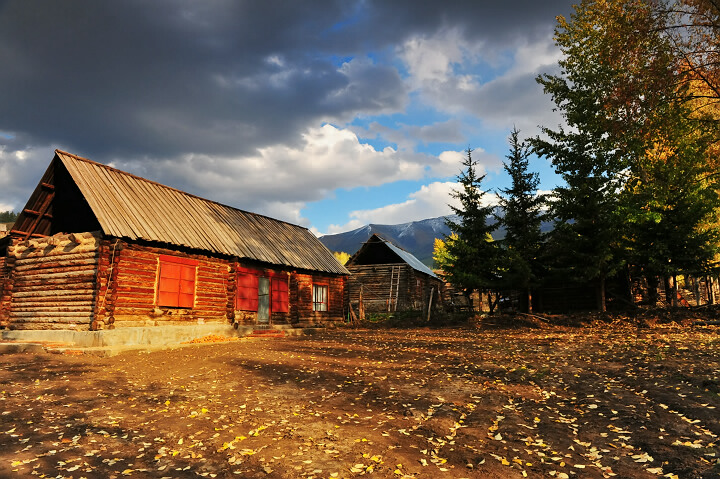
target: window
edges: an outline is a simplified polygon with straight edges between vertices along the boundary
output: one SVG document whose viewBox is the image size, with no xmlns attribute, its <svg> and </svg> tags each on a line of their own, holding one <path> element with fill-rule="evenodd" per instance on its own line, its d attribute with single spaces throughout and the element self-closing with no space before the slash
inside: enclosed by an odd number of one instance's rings
<svg viewBox="0 0 720 479">
<path fill-rule="evenodd" d="M 236 310 L 252 311 L 257 312 L 258 310 L 258 287 L 258 275 L 247 272 L 239 272 L 237 278 Z"/>
<path fill-rule="evenodd" d="M 192 308 L 194 304 L 196 277 L 196 272 L 198 261 L 189 259 L 165 255 L 161 255 L 159 267 L 158 294 L 157 304 L 161 306 L 183 308 Z"/>
<path fill-rule="evenodd" d="M 285 313 L 289 311 L 289 296 L 288 279 L 286 274 L 243 268 L 239 268 L 237 279 L 236 310 L 259 312 L 259 308 L 267 313 L 268 309 L 273 313 Z"/>
<path fill-rule="evenodd" d="M 328 285 L 321 285 L 313 284 L 313 311 L 328 311 Z"/>
<path fill-rule="evenodd" d="M 287 313 L 289 310 L 289 305 L 288 282 L 287 278 L 281 276 L 279 277 L 273 277 L 271 283 L 271 299 L 272 297 L 271 306 L 272 312 L 280 312 Z"/>
</svg>

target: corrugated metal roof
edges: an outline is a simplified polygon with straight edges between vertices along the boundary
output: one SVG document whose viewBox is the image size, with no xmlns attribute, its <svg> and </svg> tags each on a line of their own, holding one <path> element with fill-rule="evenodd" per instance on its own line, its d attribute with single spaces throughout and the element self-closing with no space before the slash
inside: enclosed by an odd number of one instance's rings
<svg viewBox="0 0 720 479">
<path fill-rule="evenodd" d="M 346 264 L 354 266 L 359 257 L 375 244 L 384 244 L 403 261 L 415 270 L 439 279 L 435 273 L 427 266 L 419 260 L 411 253 L 397 246 L 377 233 L 373 233 L 370 237 L 350 259 Z M 361 265 L 374 264 L 375 257 L 373 260 L 364 259 L 359 261 Z"/>
<path fill-rule="evenodd" d="M 410 253 L 396 246 L 390 242 L 382 238 L 381 238 L 389 248 L 399 256 L 414 269 L 418 271 L 429 275 L 433 277 L 438 278 L 432 270 Z"/>
<path fill-rule="evenodd" d="M 261 215 L 247 212 L 192 195 L 66 152 L 56 150 L 56 156 L 67 169 L 96 216 L 105 234 L 135 240 L 139 239 L 170 244 L 295 268 L 341 274 L 350 274 L 308 229 Z"/>
</svg>

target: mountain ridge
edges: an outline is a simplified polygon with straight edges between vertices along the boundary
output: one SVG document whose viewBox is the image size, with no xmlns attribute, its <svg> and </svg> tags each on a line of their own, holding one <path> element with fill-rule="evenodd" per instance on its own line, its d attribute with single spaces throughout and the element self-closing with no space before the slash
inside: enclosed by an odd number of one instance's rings
<svg viewBox="0 0 720 479">
<path fill-rule="evenodd" d="M 414 255 L 420 261 L 431 268 L 434 262 L 433 258 L 434 242 L 435 238 L 443 239 L 451 233 L 450 229 L 446 224 L 446 219 L 459 222 L 459 217 L 455 215 L 442 216 L 393 225 L 371 224 L 343 233 L 322 236 L 318 239 L 331 251 L 344 252 L 353 255 L 360 247 L 366 241 L 375 233 Z M 505 230 L 502 225 L 491 234 L 496 241 L 505 238 Z M 552 229 L 552 223 L 544 220 L 541 225 L 541 232 L 546 233 Z M 494 224 L 497 218 L 490 216 L 487 221 Z M 495 214 L 502 215 L 501 211 L 497 210 Z"/>
<path fill-rule="evenodd" d="M 351 231 L 337 234 L 320 236 L 319 240 L 331 251 L 341 251 L 353 255 L 373 234 L 377 234 L 412 254 L 419 260 L 431 268 L 433 264 L 433 251 L 435 238 L 441 239 L 450 234 L 450 230 L 445 223 L 446 218 L 457 219 L 455 215 L 450 215 L 392 225 L 380 224 L 369 224 Z"/>
</svg>

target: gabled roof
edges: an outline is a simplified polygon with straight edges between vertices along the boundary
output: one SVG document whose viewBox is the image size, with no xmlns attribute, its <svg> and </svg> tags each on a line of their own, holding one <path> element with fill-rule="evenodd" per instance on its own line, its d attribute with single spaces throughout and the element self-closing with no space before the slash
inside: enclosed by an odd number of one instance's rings
<svg viewBox="0 0 720 479">
<path fill-rule="evenodd" d="M 428 275 L 437 279 L 437 275 L 432 270 L 410 253 L 399 247 L 375 233 L 368 239 L 352 257 L 348 260 L 347 265 L 350 266 L 357 264 L 372 264 L 368 261 L 360 259 L 365 255 L 371 256 L 370 248 L 373 248 L 382 245 L 381 247 L 386 248 L 392 253 L 402 262 L 406 263 L 415 270 Z M 380 260 L 384 263 L 389 263 L 386 256 Z"/>
<path fill-rule="evenodd" d="M 339 274 L 348 274 L 347 270 L 336 260 L 332 254 L 308 229 L 269 217 L 244 211 L 201 198 L 63 151 L 56 150 L 54 159 L 17 222 L 15 233 L 23 232 L 28 236 L 34 234 L 51 234 L 51 224 L 37 230 L 42 221 L 31 217 L 38 214 L 51 223 L 61 208 L 53 210 L 50 205 L 60 186 L 53 183 L 57 176 L 64 173 L 58 167 L 62 165 L 86 202 L 104 234 L 114 237 L 162 243 L 300 269 L 320 271 Z"/>
</svg>

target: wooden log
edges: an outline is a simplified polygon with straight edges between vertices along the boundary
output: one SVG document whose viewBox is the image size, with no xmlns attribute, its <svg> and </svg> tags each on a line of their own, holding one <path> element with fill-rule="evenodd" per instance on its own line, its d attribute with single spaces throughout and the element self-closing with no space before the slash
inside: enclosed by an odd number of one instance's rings
<svg viewBox="0 0 720 479">
<path fill-rule="evenodd" d="M 118 294 L 123 293 L 135 293 L 148 294 L 153 295 L 155 291 L 155 287 L 149 287 L 129 286 L 116 286 L 116 290 Z M 142 284 L 141 282 L 137 284 Z"/>
<path fill-rule="evenodd" d="M 95 267 L 99 264 L 97 258 L 93 256 L 89 257 L 77 257 L 74 255 L 70 255 L 61 260 L 55 259 L 60 257 L 40 258 L 29 261 L 18 261 L 14 269 L 17 272 L 31 271 L 37 269 L 53 269 L 67 267 L 88 266 Z M 39 259 L 45 260 L 40 262 Z"/>
<path fill-rule="evenodd" d="M 124 251 L 120 264 L 124 267 L 130 267 L 143 270 L 156 270 L 158 263 L 157 255 L 153 258 L 148 258 L 128 257 Z"/>
<path fill-rule="evenodd" d="M 114 302 L 114 306 L 116 310 L 123 309 L 133 309 L 142 310 L 146 312 L 154 310 L 155 306 L 152 302 L 146 302 L 134 301 L 130 299 L 119 298 Z"/>
<path fill-rule="evenodd" d="M 59 317 L 38 316 L 28 317 L 16 317 L 11 314 L 10 322 L 11 326 L 38 323 L 73 324 L 81 323 L 89 325 L 92 320 L 92 315 L 82 315 Z"/>
<path fill-rule="evenodd" d="M 16 312 L 14 308 L 11 312 L 11 317 L 15 318 L 18 317 L 25 317 L 29 318 L 38 317 L 53 318 L 76 317 L 74 316 L 84 315 L 82 311 L 74 310 L 76 311 L 48 311 L 40 313 L 33 311 L 17 311 Z M 89 310 L 86 315 L 90 316 L 92 315 Z"/>
<path fill-rule="evenodd" d="M 76 289 L 66 290 L 47 290 L 40 297 L 47 298 L 50 300 L 61 300 L 52 298 L 83 296 L 93 297 L 95 292 L 93 288 L 88 288 L 86 291 Z M 27 291 L 17 291 L 13 293 L 13 300 L 30 300 L 33 298 L 38 297 L 37 291 L 29 290 Z"/>
<path fill-rule="evenodd" d="M 30 259 L 35 259 L 39 257 L 47 257 L 81 253 L 93 252 L 97 252 L 97 247 L 90 245 L 78 245 L 77 247 L 66 250 L 66 249 L 53 248 L 51 251 L 46 248 L 36 249 L 31 249 L 27 248 L 23 249 L 18 252 L 14 252 L 11 254 L 19 260 Z"/>
<path fill-rule="evenodd" d="M 66 330 L 70 329 L 89 330 L 89 324 L 84 319 L 82 323 L 72 323 L 68 324 L 60 323 L 46 323 L 42 322 L 34 323 L 27 323 L 19 325 L 13 325 L 13 329 L 22 330 Z"/>
<path fill-rule="evenodd" d="M 96 269 L 87 269 L 65 272 L 60 272 L 56 273 L 51 270 L 40 270 L 31 274 L 19 274 L 15 275 L 15 281 L 22 281 L 53 280 L 56 279 L 66 279 L 70 281 L 80 277 L 90 277 L 94 279 L 97 273 Z"/>
<path fill-rule="evenodd" d="M 81 295 L 83 296 L 45 297 L 15 298 L 13 300 L 13 309 L 32 308 L 36 307 L 40 308 L 45 307 L 51 307 L 47 305 L 70 304 L 87 304 L 91 305 L 94 304 L 95 300 L 94 296 L 88 295 Z"/>
<path fill-rule="evenodd" d="M 12 310 L 13 314 L 18 313 L 35 313 L 39 314 L 47 312 L 49 313 L 60 312 L 74 312 L 87 310 L 89 311 L 92 307 L 94 303 L 92 302 L 72 302 L 68 303 L 59 304 L 55 303 L 42 303 L 39 305 L 35 303 L 28 303 L 21 306 L 14 305 Z"/>
<path fill-rule="evenodd" d="M 154 283 L 157 277 L 157 271 L 153 270 L 148 272 L 139 270 L 126 270 L 122 269 L 118 272 L 117 277 L 123 279 L 123 281 L 145 282 L 149 282 Z"/>
<path fill-rule="evenodd" d="M 89 277 L 94 279 L 96 273 L 96 269 L 82 269 L 80 270 L 61 272 L 55 272 L 52 270 L 48 270 L 53 272 L 41 271 L 43 272 L 34 272 L 31 274 L 16 275 L 16 282 L 27 282 L 41 280 L 63 279 L 72 280 L 79 278 Z"/>
<path fill-rule="evenodd" d="M 18 281 L 15 285 L 15 290 L 23 291 L 36 290 L 42 290 L 43 285 L 47 288 L 51 287 L 55 288 L 60 286 L 64 289 L 93 289 L 95 285 L 93 276 L 86 276 L 84 277 L 71 280 L 59 279 L 32 281 Z"/>
<path fill-rule="evenodd" d="M 61 274 L 78 273 L 84 272 L 90 274 L 95 274 L 97 270 L 93 265 L 78 265 L 74 266 L 70 266 L 53 268 L 39 268 L 23 271 L 17 271 L 17 278 L 31 278 L 38 275 L 54 274 L 61 275 Z"/>
</svg>

